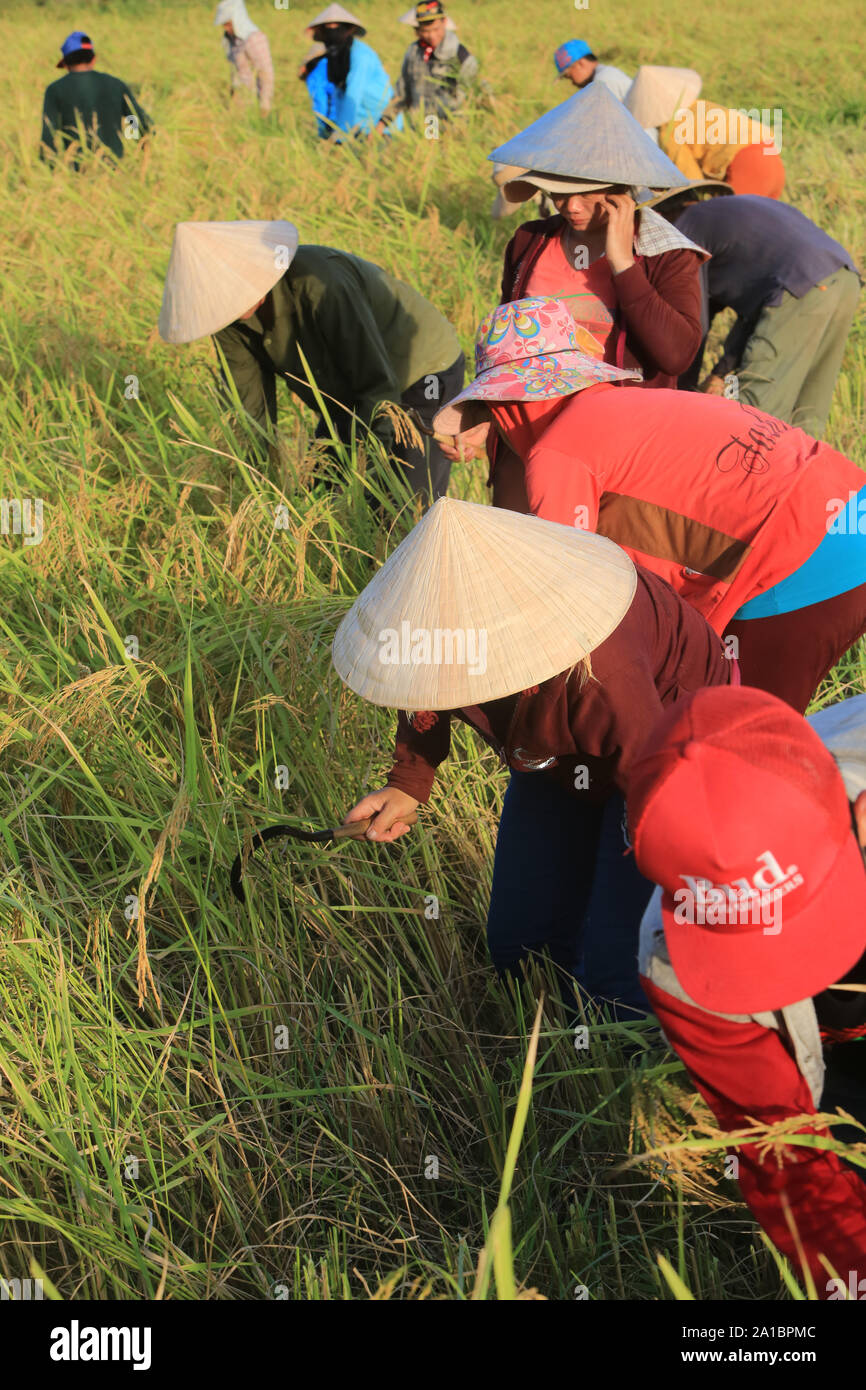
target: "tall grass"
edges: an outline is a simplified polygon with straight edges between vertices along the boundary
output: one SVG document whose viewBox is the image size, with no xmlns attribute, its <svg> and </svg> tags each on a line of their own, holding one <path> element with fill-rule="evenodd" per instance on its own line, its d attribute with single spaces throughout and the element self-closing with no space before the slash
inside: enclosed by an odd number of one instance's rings
<svg viewBox="0 0 866 1390">
<path fill-rule="evenodd" d="M 265 473 L 245 463 L 244 441 L 215 396 L 211 347 L 166 348 L 154 331 L 173 223 L 180 218 L 293 217 L 303 237 L 359 251 L 420 288 L 453 320 L 468 350 L 477 319 L 496 299 L 501 252 L 512 227 L 490 223 L 486 152 L 554 101 L 551 48 L 581 26 L 612 62 L 694 62 L 712 99 L 782 108 L 792 198 L 865 258 L 858 5 L 836 5 L 832 50 L 813 6 L 784 4 L 737 18 L 737 41 L 678 1 L 633 7 L 611 3 L 597 18 L 547 1 L 523 13 L 467 0 L 455 9 L 463 37 L 482 59 L 498 100 L 441 137 L 327 150 L 314 141 L 305 95 L 293 73 L 305 46 L 297 13 L 251 8 L 270 36 L 278 68 L 278 114 L 270 124 L 225 102 L 226 71 L 207 5 L 132 4 L 15 6 L 3 29 L 19 60 L 0 119 L 6 300 L 0 344 L 1 496 L 45 498 L 45 539 L 30 548 L 9 537 L 0 556 L 0 1276 L 44 1271 L 61 1298 L 469 1298 L 481 1296 L 614 1299 L 791 1297 L 784 1277 L 722 1170 L 723 1142 L 651 1022 L 619 1027 L 589 1011 L 591 1047 L 581 1052 L 536 977 L 513 999 L 491 977 L 482 939 L 502 774 L 491 755 L 461 732 L 431 807 L 409 840 L 260 853 L 249 867 L 246 909 L 229 894 L 227 870 L 247 831 L 271 818 L 330 824 L 386 770 L 392 721 L 344 692 L 329 669 L 328 642 L 341 612 L 413 519 L 409 505 L 371 512 L 372 474 L 335 493 L 312 486 L 311 417 L 284 395 L 281 458 Z M 87 22 L 108 67 L 134 84 L 160 127 L 151 148 L 117 170 L 51 171 L 36 160 L 40 92 L 66 29 Z M 862 463 L 864 336 L 862 318 L 851 335 L 829 437 Z M 394 73 L 407 33 L 382 0 L 365 6 L 371 38 Z M 839 668 L 822 699 L 865 687 L 861 654 Z M 484 477 L 467 467 L 455 470 L 455 493 L 483 499 Z"/>
</svg>

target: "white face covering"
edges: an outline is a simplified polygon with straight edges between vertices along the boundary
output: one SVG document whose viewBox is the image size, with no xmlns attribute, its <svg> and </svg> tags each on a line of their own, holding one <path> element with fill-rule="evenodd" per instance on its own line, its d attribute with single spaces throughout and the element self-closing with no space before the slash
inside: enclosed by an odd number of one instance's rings
<svg viewBox="0 0 866 1390">
<path fill-rule="evenodd" d="M 231 21 L 236 38 L 244 42 L 251 34 L 258 32 L 257 26 L 250 19 L 245 6 L 244 0 L 221 0 L 217 8 L 215 19 L 215 24 L 220 26 Z"/>
</svg>

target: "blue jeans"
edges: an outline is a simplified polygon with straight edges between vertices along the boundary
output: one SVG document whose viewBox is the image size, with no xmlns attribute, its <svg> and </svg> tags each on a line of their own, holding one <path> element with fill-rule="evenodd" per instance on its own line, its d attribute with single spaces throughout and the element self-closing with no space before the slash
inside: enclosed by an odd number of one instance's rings
<svg viewBox="0 0 866 1390">
<path fill-rule="evenodd" d="M 513 771 L 504 800 L 497 840 L 487 934 L 492 962 L 501 974 L 517 974 L 523 959 L 546 948 L 553 962 L 595 998 L 614 999 L 627 1009 L 650 1010 L 638 980 L 637 958 L 640 921 L 655 885 L 638 873 L 633 854 L 627 855 L 623 829 L 624 799 L 616 792 L 602 805 L 590 804 L 541 772 Z"/>
</svg>

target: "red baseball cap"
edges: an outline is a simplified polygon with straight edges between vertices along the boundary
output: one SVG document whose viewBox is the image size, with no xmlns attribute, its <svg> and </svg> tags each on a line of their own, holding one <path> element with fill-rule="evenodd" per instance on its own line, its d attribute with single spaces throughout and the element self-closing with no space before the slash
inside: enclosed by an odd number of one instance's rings
<svg viewBox="0 0 866 1390">
<path fill-rule="evenodd" d="M 817 994 L 840 979 L 866 950 L 866 870 L 853 827 L 846 790 L 835 760 L 806 720 L 777 698 L 754 688 L 716 687 L 702 690 L 665 712 L 631 770 L 627 800 L 631 838 L 640 871 L 663 888 L 662 910 L 666 943 L 677 978 L 694 1003 L 721 1013 L 751 1013 L 777 1009 Z"/>
</svg>

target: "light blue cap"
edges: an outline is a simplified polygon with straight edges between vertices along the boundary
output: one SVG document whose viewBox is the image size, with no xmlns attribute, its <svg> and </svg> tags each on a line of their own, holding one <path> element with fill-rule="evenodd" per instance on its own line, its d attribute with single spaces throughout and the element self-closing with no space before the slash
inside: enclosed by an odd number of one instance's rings
<svg viewBox="0 0 866 1390">
<path fill-rule="evenodd" d="M 585 57 L 594 56 L 589 45 L 584 40 L 569 40 L 558 48 L 554 55 L 554 63 L 559 75 L 563 74 L 577 61 Z"/>
</svg>

